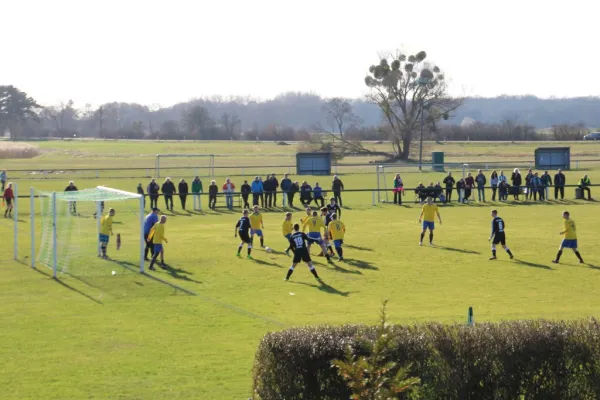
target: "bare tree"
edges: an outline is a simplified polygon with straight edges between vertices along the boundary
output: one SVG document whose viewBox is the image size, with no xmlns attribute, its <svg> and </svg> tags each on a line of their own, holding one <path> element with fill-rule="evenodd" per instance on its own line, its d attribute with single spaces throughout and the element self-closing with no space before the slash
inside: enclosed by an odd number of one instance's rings
<svg viewBox="0 0 600 400">
<path fill-rule="evenodd" d="M 229 138 L 235 136 L 238 130 L 241 125 L 241 121 L 237 115 L 233 114 L 234 115 L 227 113 L 223 113 L 220 119 L 220 122 Z"/>
<path fill-rule="evenodd" d="M 331 128 L 336 131 L 340 138 L 344 140 L 345 128 L 352 126 L 360 125 L 361 121 L 359 117 L 354 114 L 352 105 L 350 100 L 338 97 L 334 97 L 326 100 L 326 103 L 322 106 L 322 110 L 326 115 L 326 119 Z"/>
<path fill-rule="evenodd" d="M 438 66 L 433 66 L 426 63 L 426 53 L 422 51 L 414 55 L 407 55 L 399 52 L 381 59 L 379 64 L 370 66 L 365 82 L 372 92 L 366 97 L 379 107 L 390 130 L 390 137 L 394 156 L 401 159 L 408 159 L 412 142 L 416 132 L 426 123 L 430 127 L 434 127 L 442 119 L 448 119 L 449 114 L 462 104 L 463 99 L 451 98 L 448 93 L 444 75 Z"/>
</svg>

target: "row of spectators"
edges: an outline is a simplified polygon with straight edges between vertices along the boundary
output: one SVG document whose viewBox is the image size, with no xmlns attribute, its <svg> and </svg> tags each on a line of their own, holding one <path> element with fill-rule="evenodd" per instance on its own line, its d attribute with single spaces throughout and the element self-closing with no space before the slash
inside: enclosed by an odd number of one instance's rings
<svg viewBox="0 0 600 400">
<path fill-rule="evenodd" d="M 455 179 L 450 171 L 443 181 L 435 184 L 431 181 L 428 187 L 420 183 L 415 190 L 416 195 L 422 200 L 430 196 L 437 198 L 445 202 L 451 202 L 455 188 L 458 195 L 458 202 L 467 202 L 475 199 L 475 190 L 477 194 L 477 201 L 486 202 L 486 189 L 490 188 L 492 192 L 491 201 L 507 201 L 509 196 L 513 196 L 515 200 L 519 200 L 519 196 L 523 195 L 526 200 L 550 200 L 550 188 L 554 186 L 554 200 L 564 199 L 564 189 L 566 185 L 566 177 L 559 168 L 553 179 L 547 170 L 541 174 L 530 169 L 524 179 L 516 167 L 509 178 L 502 172 L 493 171 L 488 178 L 480 169 L 475 177 L 469 172 L 465 178 Z M 394 204 L 402 203 L 401 194 L 405 191 L 401 177 L 397 174 L 394 181 Z M 591 182 L 588 176 L 584 175 L 578 184 L 582 199 L 585 191 L 587 198 L 591 201 Z"/>
</svg>

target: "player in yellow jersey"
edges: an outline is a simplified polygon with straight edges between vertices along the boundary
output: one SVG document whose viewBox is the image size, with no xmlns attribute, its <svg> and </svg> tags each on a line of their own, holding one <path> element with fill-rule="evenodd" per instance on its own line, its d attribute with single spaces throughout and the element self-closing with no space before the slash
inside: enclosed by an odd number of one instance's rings
<svg viewBox="0 0 600 400">
<path fill-rule="evenodd" d="M 307 207 L 306 210 L 306 215 L 300 219 L 302 227 L 306 222 L 308 219 L 312 217 L 312 211 L 310 207 Z"/>
<path fill-rule="evenodd" d="M 264 249 L 264 234 L 263 232 L 264 226 L 262 214 L 260 214 L 258 205 L 253 206 L 253 213 L 249 216 L 251 232 L 251 241 L 252 243 L 255 233 L 260 239 L 260 244 Z"/>
<path fill-rule="evenodd" d="M 282 223 L 282 233 L 283 235 L 286 239 L 288 243 L 288 247 L 285 251 L 286 255 L 290 256 L 289 252 L 291 249 L 290 239 L 293 232 L 292 213 L 288 211 L 285 215 L 285 218 Z"/>
<path fill-rule="evenodd" d="M 564 239 L 562 241 L 558 252 L 555 260 L 552 260 L 552 262 L 558 264 L 561 256 L 563 248 L 571 248 L 579 260 L 579 263 L 584 263 L 584 262 L 578 250 L 578 245 L 575 222 L 570 218 L 570 214 L 568 211 L 564 211 L 562 215 L 564 222 L 564 230 L 559 233 L 560 235 L 564 235 Z"/>
<path fill-rule="evenodd" d="M 312 216 L 305 221 L 303 225 L 302 231 L 305 232 L 308 227 L 308 232 L 307 236 L 309 240 L 308 243 L 308 249 L 310 252 L 310 247 L 312 243 L 317 243 L 322 250 L 326 257 L 328 262 L 332 262 L 331 261 L 330 257 L 324 245 L 324 242 L 321 235 L 321 230 L 326 231 L 325 225 L 322 219 L 318 215 L 317 211 L 313 211 Z"/>
<path fill-rule="evenodd" d="M 331 215 L 331 220 L 328 225 L 328 231 L 330 240 L 332 240 L 336 251 L 338 255 L 338 261 L 343 261 L 343 248 L 342 250 L 343 241 L 346 229 L 345 225 L 342 221 L 337 219 L 337 215 L 335 213 Z"/>
<path fill-rule="evenodd" d="M 432 197 L 428 197 L 426 202 L 423 206 L 418 222 L 421 223 L 421 220 L 423 220 L 422 226 L 422 230 L 419 244 L 421 247 L 427 229 L 429 229 L 430 233 L 429 237 L 430 245 L 433 245 L 433 232 L 435 228 L 435 219 L 436 213 L 440 224 L 442 224 L 441 217 L 437 205 L 433 203 Z"/>
<path fill-rule="evenodd" d="M 329 237 L 328 230 L 328 224 L 330 223 L 331 219 L 331 213 L 329 213 L 329 209 L 327 207 L 323 207 L 322 209 L 321 207 L 321 217 L 326 227 L 324 236 L 323 238 L 325 247 L 329 251 L 331 256 L 334 256 L 335 254 L 332 247 L 331 238 Z M 322 252 L 319 256 L 323 256 Z"/>
<path fill-rule="evenodd" d="M 108 215 L 101 217 L 100 224 L 99 239 L 101 250 L 101 257 L 107 259 L 107 247 L 109 242 L 109 238 L 113 235 L 112 226 L 113 222 L 113 218 L 115 215 L 115 210 L 111 208 L 109 211 Z"/>
<path fill-rule="evenodd" d="M 151 230 L 148 236 L 148 240 L 153 242 L 153 256 L 149 268 L 151 270 L 155 270 L 154 266 L 159 254 L 161 258 L 161 268 L 166 269 L 164 262 L 164 253 L 163 242 L 168 243 L 168 241 L 165 235 L 165 226 L 167 219 L 166 215 L 162 215 L 159 222 L 156 223 Z"/>
</svg>

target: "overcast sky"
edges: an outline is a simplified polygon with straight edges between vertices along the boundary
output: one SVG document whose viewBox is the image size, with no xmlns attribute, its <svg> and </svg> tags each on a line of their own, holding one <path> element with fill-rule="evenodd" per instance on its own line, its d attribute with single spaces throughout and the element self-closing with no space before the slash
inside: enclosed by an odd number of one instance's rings
<svg viewBox="0 0 600 400">
<path fill-rule="evenodd" d="M 531 94 L 542 97 L 600 96 L 600 55 L 596 41 L 600 29 L 597 23 L 600 4 L 592 0 L 549 1 L 531 0 L 439 0 L 420 1 L 388 0 L 367 1 L 361 0 L 224 0 L 143 0 L 0 0 L 3 34 L 0 64 L 0 84 L 12 84 L 27 92 L 45 105 L 72 99 L 79 105 L 116 101 L 169 105 L 195 97 L 215 95 L 245 95 L 265 99 L 287 91 L 313 92 L 325 96 L 359 97 L 365 93 L 364 79 L 369 65 L 376 63 L 380 52 L 399 48 L 412 53 L 424 49 L 451 81 L 451 93 L 484 96 Z"/>
</svg>

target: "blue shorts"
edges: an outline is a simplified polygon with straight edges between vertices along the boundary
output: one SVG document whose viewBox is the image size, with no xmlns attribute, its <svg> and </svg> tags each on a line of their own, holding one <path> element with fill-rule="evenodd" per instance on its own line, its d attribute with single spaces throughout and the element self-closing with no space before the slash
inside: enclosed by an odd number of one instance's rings
<svg viewBox="0 0 600 400">
<path fill-rule="evenodd" d="M 288 240 L 292 239 L 291 238 L 291 234 L 287 234 L 283 236 Z"/>
<path fill-rule="evenodd" d="M 338 239 L 340 240 L 334 240 L 334 245 L 337 249 L 338 248 L 342 247 L 343 243 L 343 239 Z"/>
<path fill-rule="evenodd" d="M 423 230 L 430 229 L 430 230 L 434 230 L 435 226 L 435 223 L 432 221 L 423 221 L 422 226 Z"/>
<path fill-rule="evenodd" d="M 261 229 L 251 229 L 251 235 L 254 235 L 255 234 L 260 237 L 263 237 L 263 234 Z"/>
<path fill-rule="evenodd" d="M 109 243 L 109 239 L 110 239 L 109 235 L 101 234 L 99 234 L 99 239 L 100 243 L 107 244 Z"/>
<path fill-rule="evenodd" d="M 576 249 L 578 248 L 577 239 L 563 239 L 562 243 L 561 244 L 561 248 L 565 248 Z"/>
<path fill-rule="evenodd" d="M 154 244 L 153 247 L 154 247 L 153 252 L 155 254 L 160 253 L 163 249 L 163 245 L 161 244 Z"/>
<path fill-rule="evenodd" d="M 322 242 L 322 238 L 320 233 L 318 232 L 309 232 L 307 235 L 307 236 L 311 242 L 312 243 L 316 243 L 321 244 Z"/>
</svg>

